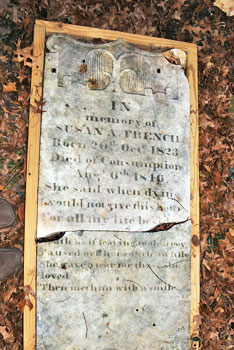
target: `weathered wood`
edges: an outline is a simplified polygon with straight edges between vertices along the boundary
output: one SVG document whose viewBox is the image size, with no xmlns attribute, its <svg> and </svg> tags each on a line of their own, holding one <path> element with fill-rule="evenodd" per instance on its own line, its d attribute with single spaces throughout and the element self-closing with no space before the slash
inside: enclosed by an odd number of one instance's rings
<svg viewBox="0 0 234 350">
<path fill-rule="evenodd" d="M 41 114 L 35 109 L 36 105 L 35 101 L 40 101 L 42 97 L 42 84 L 44 60 L 45 34 L 45 26 L 36 23 L 34 31 L 34 47 L 33 54 L 37 57 L 35 64 L 32 69 L 32 73 L 30 107 L 29 125 L 28 146 L 27 166 L 26 189 L 25 225 L 24 258 L 24 286 L 28 285 L 36 292 L 35 282 L 36 276 L 36 245 L 35 241 L 36 237 L 37 211 L 37 199 L 38 177 L 39 148 L 40 138 L 40 132 Z M 24 350 L 31 350 L 35 348 L 35 328 L 36 306 L 35 299 L 30 297 L 33 304 L 33 307 L 31 311 L 26 305 L 24 312 Z"/>
<path fill-rule="evenodd" d="M 160 38 L 155 38 L 147 36 L 135 34 L 126 33 L 117 31 L 105 30 L 101 29 L 82 26 L 78 26 L 67 24 L 51 22 L 47 21 L 37 20 L 37 23 L 45 26 L 46 30 L 46 35 L 49 36 L 52 34 L 57 33 L 65 34 L 73 36 L 77 38 L 84 38 L 92 40 L 92 39 L 97 38 L 107 40 L 115 40 L 121 38 L 130 43 L 141 45 L 147 47 L 151 47 L 152 44 L 156 47 L 169 48 L 167 47 L 175 48 L 183 50 L 187 52 L 189 48 L 196 48 L 196 45 L 192 43 L 188 43 Z"/>
<path fill-rule="evenodd" d="M 195 324 L 193 320 L 194 316 L 199 315 L 200 289 L 200 249 L 199 240 L 200 236 L 199 227 L 199 163 L 198 144 L 199 140 L 198 129 L 198 83 L 197 60 L 197 48 L 190 48 L 188 51 L 188 67 L 187 65 L 188 78 L 190 86 L 190 118 L 191 126 L 190 133 L 191 131 L 190 142 L 191 156 L 190 160 L 191 184 L 191 201 L 190 203 L 191 207 L 190 211 L 191 219 L 191 237 L 196 237 L 195 242 L 197 241 L 197 245 L 191 244 L 191 318 L 190 322 L 191 326 L 191 337 L 198 336 L 198 331 L 194 332 Z M 199 347 L 199 342 L 192 342 L 192 344 L 197 350 Z"/>
</svg>

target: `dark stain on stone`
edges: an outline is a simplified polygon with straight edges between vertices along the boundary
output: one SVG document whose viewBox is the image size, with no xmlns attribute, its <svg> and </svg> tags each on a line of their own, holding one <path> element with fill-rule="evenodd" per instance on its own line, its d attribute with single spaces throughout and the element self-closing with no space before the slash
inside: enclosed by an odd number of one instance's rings
<svg viewBox="0 0 234 350">
<path fill-rule="evenodd" d="M 78 67 L 79 69 L 78 68 L 79 74 L 83 74 L 87 72 L 87 64 L 85 63 L 83 63 Z"/>
<path fill-rule="evenodd" d="M 49 242 L 58 240 L 64 236 L 66 232 L 57 232 L 53 233 L 47 236 L 48 237 L 43 237 L 36 239 L 36 243 L 38 243 Z"/>
<path fill-rule="evenodd" d="M 61 268 L 65 270 L 67 269 L 66 264 L 65 263 L 61 263 Z"/>
<path fill-rule="evenodd" d="M 98 85 L 97 80 L 93 78 L 94 79 L 89 79 L 87 82 L 88 87 L 91 89 L 98 89 Z"/>
</svg>

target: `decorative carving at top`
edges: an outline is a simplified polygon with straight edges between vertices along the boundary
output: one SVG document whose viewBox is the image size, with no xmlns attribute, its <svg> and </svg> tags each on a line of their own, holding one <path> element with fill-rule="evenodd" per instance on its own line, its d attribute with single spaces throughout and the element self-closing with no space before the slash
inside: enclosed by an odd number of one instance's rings
<svg viewBox="0 0 234 350">
<path fill-rule="evenodd" d="M 68 80 L 72 84 L 81 84 L 86 86 L 91 90 L 106 90 L 114 92 L 121 91 L 128 94 L 148 95 L 150 89 L 152 94 L 164 95 L 171 99 L 179 99 L 178 88 L 176 83 L 179 72 L 183 74 L 182 68 L 169 63 L 161 53 L 153 53 L 140 50 L 120 39 L 104 44 L 88 44 L 60 34 L 55 34 L 47 39 L 47 47 L 51 53 L 57 52 L 59 56 L 58 72 L 57 77 L 58 86 L 63 87 Z"/>
<path fill-rule="evenodd" d="M 82 77 L 78 81 L 83 84 L 87 85 L 90 89 L 97 90 L 103 90 L 108 88 L 115 92 L 121 89 L 123 92 L 133 94 L 145 94 L 145 89 L 152 87 L 151 77 L 152 75 L 152 69 L 150 61 L 142 55 L 129 53 L 125 53 L 121 55 L 116 59 L 114 55 L 109 51 L 105 49 L 95 49 L 89 51 L 85 57 L 84 61 L 86 65 L 86 71 L 81 73 Z"/>
<path fill-rule="evenodd" d="M 153 71 L 152 66 L 150 62 L 147 58 L 142 55 L 129 54 L 124 56 L 121 61 L 120 66 L 120 85 L 123 91 L 127 93 L 145 94 L 145 89 L 152 89 L 152 82 L 151 80 Z"/>
<path fill-rule="evenodd" d="M 87 66 L 86 76 L 84 82 L 90 89 L 101 90 L 107 88 L 111 81 L 113 77 L 113 72 L 114 56 L 108 50 L 102 49 L 89 50 L 86 56 L 84 61 L 86 62 Z"/>
</svg>

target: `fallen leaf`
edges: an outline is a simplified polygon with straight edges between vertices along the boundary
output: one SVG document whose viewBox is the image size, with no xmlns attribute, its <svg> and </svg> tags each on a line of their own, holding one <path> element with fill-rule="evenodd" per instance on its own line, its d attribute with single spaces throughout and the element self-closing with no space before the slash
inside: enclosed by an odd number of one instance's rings
<svg viewBox="0 0 234 350">
<path fill-rule="evenodd" d="M 2 85 L 3 89 L 3 93 L 11 92 L 16 91 L 17 91 L 16 84 L 16 82 L 11 82 L 7 83 L 3 83 Z"/>
<path fill-rule="evenodd" d="M 5 112 L 0 120 L 0 130 L 4 135 L 8 130 L 8 124 L 7 120 L 8 120 L 6 113 Z"/>
<path fill-rule="evenodd" d="M 23 312 L 24 309 L 26 305 L 28 306 L 30 310 L 33 308 L 33 305 L 31 301 L 29 296 L 32 295 L 34 298 L 35 296 L 35 294 L 31 287 L 28 285 L 27 285 L 22 288 L 19 289 L 23 289 L 23 291 L 21 299 L 18 303 L 16 308 L 22 312 Z"/>
<path fill-rule="evenodd" d="M 24 220 L 24 202 L 22 202 L 18 207 L 17 213 L 20 220 Z"/>
<path fill-rule="evenodd" d="M 8 330 L 6 326 L 0 326 L 0 333 L 5 341 L 9 341 L 10 337 L 11 339 L 13 335 L 12 332 L 8 332 L 7 330 Z"/>
<path fill-rule="evenodd" d="M 25 66 L 27 66 L 32 67 L 36 62 L 36 57 L 32 55 L 33 46 L 27 47 L 22 49 L 20 46 L 21 45 L 21 41 L 19 38 L 16 45 L 17 47 L 17 49 L 13 51 L 13 57 L 12 61 L 20 63 L 23 62 Z"/>
</svg>

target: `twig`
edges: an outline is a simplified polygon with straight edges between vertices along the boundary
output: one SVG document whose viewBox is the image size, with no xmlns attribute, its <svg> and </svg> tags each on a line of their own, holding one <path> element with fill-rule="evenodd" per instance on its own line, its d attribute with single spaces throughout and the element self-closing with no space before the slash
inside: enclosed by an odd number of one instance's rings
<svg viewBox="0 0 234 350">
<path fill-rule="evenodd" d="M 4 189 L 8 189 L 7 188 L 13 181 L 20 173 L 21 172 L 17 172 L 10 180 L 6 186 L 5 185 Z"/>
</svg>

